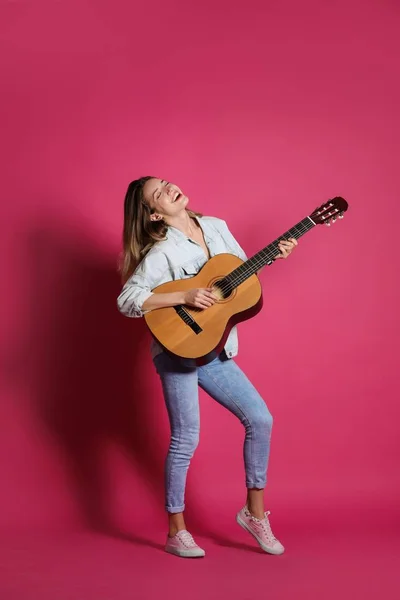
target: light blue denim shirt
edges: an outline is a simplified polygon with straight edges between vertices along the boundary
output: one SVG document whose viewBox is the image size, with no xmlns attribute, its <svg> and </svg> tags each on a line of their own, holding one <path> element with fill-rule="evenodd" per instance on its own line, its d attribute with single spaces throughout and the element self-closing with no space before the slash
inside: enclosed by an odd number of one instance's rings
<svg viewBox="0 0 400 600">
<path fill-rule="evenodd" d="M 118 307 L 121 313 L 128 317 L 141 317 L 149 311 L 143 311 L 142 306 L 146 299 L 150 297 L 153 289 L 165 282 L 192 277 L 201 269 L 208 259 L 202 247 L 175 227 L 169 226 L 166 239 L 155 243 L 139 264 L 134 272 L 124 285 L 117 301 Z M 204 234 L 204 238 L 211 257 L 223 253 L 232 253 L 243 260 L 247 260 L 247 256 L 228 228 L 225 221 L 216 217 L 204 216 L 196 218 Z M 238 343 L 237 326 L 235 325 L 231 330 L 224 347 L 226 355 L 231 359 L 238 354 Z M 150 350 L 152 359 L 163 350 L 162 346 L 152 337 Z"/>
</svg>

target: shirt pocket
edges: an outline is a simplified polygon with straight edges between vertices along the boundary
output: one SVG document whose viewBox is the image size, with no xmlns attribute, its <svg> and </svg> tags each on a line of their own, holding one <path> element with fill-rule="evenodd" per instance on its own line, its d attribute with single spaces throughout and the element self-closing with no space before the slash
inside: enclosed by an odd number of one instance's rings
<svg viewBox="0 0 400 600">
<path fill-rule="evenodd" d="M 198 260 L 192 261 L 179 266 L 178 269 L 177 278 L 184 279 L 189 278 L 195 276 L 199 272 L 202 267 L 204 263 Z"/>
</svg>

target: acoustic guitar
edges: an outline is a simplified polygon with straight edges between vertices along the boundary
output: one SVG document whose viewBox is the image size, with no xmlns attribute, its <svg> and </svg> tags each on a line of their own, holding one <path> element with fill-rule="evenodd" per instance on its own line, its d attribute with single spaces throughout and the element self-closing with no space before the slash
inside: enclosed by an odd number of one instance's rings
<svg viewBox="0 0 400 600">
<path fill-rule="evenodd" d="M 196 275 L 187 279 L 171 281 L 160 285 L 153 289 L 153 293 L 168 293 L 193 289 L 210 287 L 218 299 L 215 304 L 205 309 L 182 305 L 151 310 L 143 315 L 152 335 L 171 356 L 188 359 L 188 364 L 203 365 L 213 360 L 223 349 L 230 331 L 234 325 L 255 316 L 262 308 L 263 301 L 261 284 L 256 274 L 263 266 L 271 264 L 280 253 L 278 245 L 281 240 L 292 237 L 298 239 L 316 226 L 322 224 L 328 225 L 343 217 L 344 212 L 348 209 L 348 202 L 341 197 L 336 197 L 319 207 L 312 213 L 246 261 L 228 253 L 219 254 L 209 259 Z"/>
</svg>

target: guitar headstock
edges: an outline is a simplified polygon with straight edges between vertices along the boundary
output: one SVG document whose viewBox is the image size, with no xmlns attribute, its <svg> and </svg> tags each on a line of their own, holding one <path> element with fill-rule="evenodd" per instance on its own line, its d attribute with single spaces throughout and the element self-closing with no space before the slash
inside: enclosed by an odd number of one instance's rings
<svg viewBox="0 0 400 600">
<path fill-rule="evenodd" d="M 310 217 L 316 224 L 324 224 L 328 226 L 335 222 L 337 218 L 343 218 L 344 214 L 348 208 L 348 203 L 344 198 L 340 197 L 335 197 L 324 204 L 320 206 L 314 210 Z"/>
</svg>

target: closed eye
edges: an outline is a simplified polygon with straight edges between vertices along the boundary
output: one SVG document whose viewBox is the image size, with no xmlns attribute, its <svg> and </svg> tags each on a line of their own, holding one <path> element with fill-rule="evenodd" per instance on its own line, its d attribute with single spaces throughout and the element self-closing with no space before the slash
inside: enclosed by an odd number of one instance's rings
<svg viewBox="0 0 400 600">
<path fill-rule="evenodd" d="M 157 193 L 156 198 L 159 199 L 161 195 L 161 190 L 157 190 Z M 164 184 L 164 188 L 167 184 L 168 186 L 168 182 L 163 180 L 161 180 L 161 183 Z"/>
</svg>

